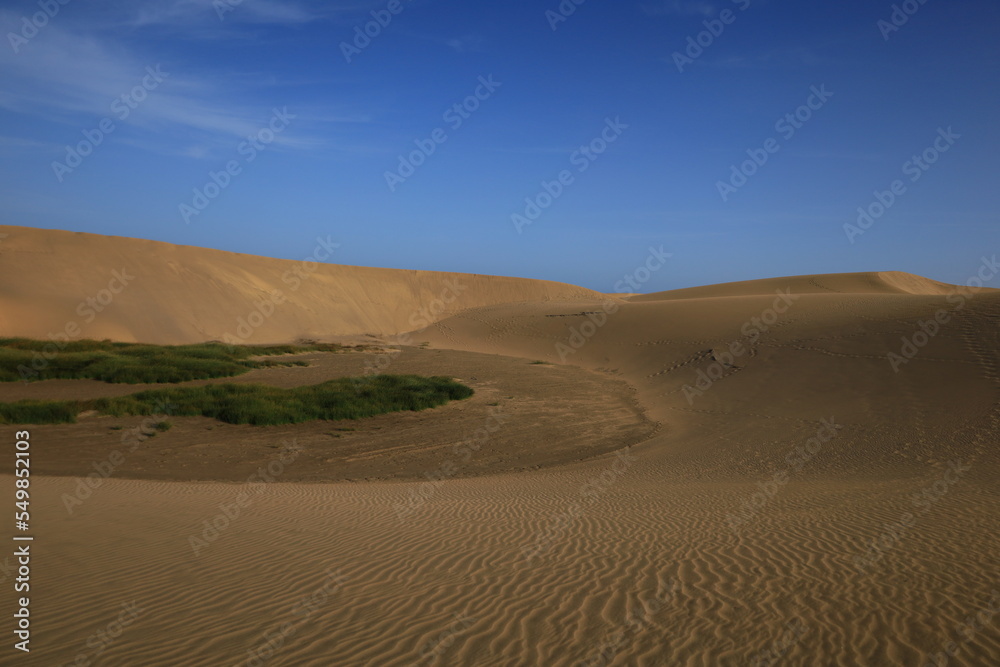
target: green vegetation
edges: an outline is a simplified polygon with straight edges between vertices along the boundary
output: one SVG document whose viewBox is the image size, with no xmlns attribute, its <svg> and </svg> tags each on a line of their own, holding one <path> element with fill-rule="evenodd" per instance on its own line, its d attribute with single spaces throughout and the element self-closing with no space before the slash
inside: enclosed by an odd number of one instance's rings
<svg viewBox="0 0 1000 667">
<path fill-rule="evenodd" d="M 395 411 L 419 411 L 470 397 L 474 390 L 445 377 L 434 377 L 379 375 L 366 378 L 342 378 L 315 385 L 286 389 L 256 384 L 216 384 L 148 390 L 125 396 L 81 401 L 22 401 L 0 405 L 0 423 L 36 424 L 73 423 L 78 413 L 91 409 L 111 416 L 170 414 L 174 416 L 203 416 L 234 424 L 271 425 L 298 423 L 314 420 L 357 419 Z"/>
<path fill-rule="evenodd" d="M 161 421 L 153 424 L 153 428 L 160 432 L 166 432 L 172 428 L 172 424 L 168 421 Z"/>
<path fill-rule="evenodd" d="M 75 422 L 75 415 L 85 409 L 66 401 L 53 401 L 23 400 L 13 403 L 0 403 L 0 423 L 11 424 L 44 424 L 67 423 Z"/>
<path fill-rule="evenodd" d="M 335 352 L 343 350 L 342 346 L 330 344 L 267 346 L 243 346 L 212 343 L 189 345 L 167 346 L 87 340 L 64 342 L 41 341 L 19 338 L 0 339 L 0 381 L 59 379 L 92 379 L 115 383 L 172 383 L 240 375 L 252 369 L 273 366 L 308 365 L 303 361 L 282 361 L 253 358 L 308 352 Z"/>
</svg>

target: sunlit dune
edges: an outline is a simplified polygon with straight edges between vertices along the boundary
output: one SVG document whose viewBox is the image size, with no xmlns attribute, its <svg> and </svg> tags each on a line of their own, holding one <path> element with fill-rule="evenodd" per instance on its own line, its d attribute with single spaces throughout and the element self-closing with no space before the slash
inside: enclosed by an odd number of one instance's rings
<svg viewBox="0 0 1000 667">
<path fill-rule="evenodd" d="M 428 410 L 389 414 L 362 420 L 261 427 L 227 425 L 202 417 L 170 417 L 173 429 L 143 438 L 143 418 L 82 415 L 76 424 L 31 426 L 32 494 L 38 573 L 31 586 L 38 644 L 18 665 L 69 665 L 80 655 L 106 665 L 755 665 L 922 666 L 955 647 L 950 665 L 1000 665 L 1000 482 L 1000 291 L 951 285 L 896 271 L 786 277 L 635 295 L 608 295 L 560 283 L 501 277 L 367 268 L 280 260 L 131 239 L 0 226 L 0 337 L 104 338 L 155 343 L 345 341 L 369 347 L 341 354 L 310 353 L 307 366 L 257 369 L 232 380 L 292 387 L 374 372 L 448 376 L 476 390 L 473 397 Z M 118 396 L 149 387 L 80 380 L 0 383 L 0 401 Z M 108 289 L 118 270 L 128 282 L 97 311 L 87 300 Z M 13 496 L 13 458 L 2 458 L 4 498 Z M 129 606 L 113 640 L 95 639 Z M 248 319 L 270 302 L 272 314 Z"/>
</svg>

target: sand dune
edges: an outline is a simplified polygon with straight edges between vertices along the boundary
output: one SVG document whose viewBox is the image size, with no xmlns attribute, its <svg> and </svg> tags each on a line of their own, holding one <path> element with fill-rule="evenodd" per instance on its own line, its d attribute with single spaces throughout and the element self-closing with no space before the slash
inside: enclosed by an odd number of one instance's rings
<svg viewBox="0 0 1000 667">
<path fill-rule="evenodd" d="M 942 295 L 954 290 L 954 286 L 904 272 L 869 272 L 848 274 L 820 274 L 727 283 L 632 296 L 630 300 L 637 302 L 703 298 L 729 298 L 741 296 L 772 295 L 776 289 L 789 290 L 796 294 L 895 294 Z"/>
<path fill-rule="evenodd" d="M 87 644 L 133 600 L 142 610 L 94 664 L 123 665 L 803 665 L 1000 665 L 1000 451 L 1000 292 L 971 292 L 912 275 L 890 272 L 780 278 L 617 299 L 569 287 L 503 279 L 419 333 L 430 349 L 403 349 L 391 363 L 418 371 L 437 367 L 476 386 L 473 402 L 378 422 L 341 443 L 310 426 L 250 434 L 190 420 L 155 438 L 70 513 L 64 501 L 100 457 L 120 446 L 97 419 L 66 427 L 32 427 L 35 458 L 53 474 L 34 478 L 37 548 L 46 558 L 33 585 L 38 645 L 21 665 L 63 665 L 97 650 Z M 246 460 L 265 466 L 297 435 L 301 449 L 273 483 L 257 485 L 237 518 L 224 516 L 242 489 L 230 472 Z M 305 368 L 257 370 L 254 378 L 288 386 L 351 371 L 363 362 L 349 357 Z M 440 476 L 441 465 L 496 406 L 512 416 L 451 474 Z M 383 279 L 409 308 L 432 296 L 435 277 L 417 287 L 387 273 Z M 38 396 L 119 391 L 112 386 L 59 381 L 28 386 Z M 219 254 L 231 283 L 238 267 L 277 276 L 269 261 Z M 378 320 L 386 333 L 406 318 L 351 313 L 335 316 L 360 328 Z M 129 337 L 145 331 L 136 311 L 126 306 L 115 321 Z M 196 325 L 163 328 L 160 339 L 190 340 Z M 300 325 L 276 325 L 270 335 L 303 336 Z M 75 430 L 86 457 L 67 456 Z M 329 266 L 330 280 L 355 270 Z M 350 477 L 378 481 L 306 483 Z M 0 495 L 13 491 L 7 474 Z"/>
<path fill-rule="evenodd" d="M 421 328 L 449 314 L 471 306 L 597 296 L 593 291 L 560 283 L 479 275 L 355 267 L 332 264 L 337 258 L 330 239 L 321 239 L 303 253 L 311 262 L 281 260 L 135 239 L 0 225 L 6 236 L 0 248 L 0 335 L 43 338 L 75 324 L 82 332 L 75 337 L 173 344 L 234 338 L 251 343 L 283 342 L 340 335 L 395 334 Z"/>
</svg>

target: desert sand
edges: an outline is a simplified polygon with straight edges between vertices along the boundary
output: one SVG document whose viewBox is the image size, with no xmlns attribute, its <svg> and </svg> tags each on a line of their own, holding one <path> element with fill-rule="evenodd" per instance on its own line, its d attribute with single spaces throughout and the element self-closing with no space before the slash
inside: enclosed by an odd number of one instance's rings
<svg viewBox="0 0 1000 667">
<path fill-rule="evenodd" d="M 294 291 L 282 278 L 299 263 L 135 240 L 0 226 L 0 336 L 49 337 L 76 322 L 81 337 L 169 343 L 221 340 L 277 289 L 288 297 L 245 342 L 352 341 L 372 346 L 364 352 L 309 356 L 309 367 L 261 369 L 235 379 L 295 386 L 370 370 L 451 375 L 477 390 L 473 398 L 419 413 L 386 415 L 369 420 L 254 429 L 175 417 L 173 430 L 140 440 L 143 419 L 84 416 L 77 424 L 0 428 L 9 444 L 20 427 L 30 429 L 32 453 L 32 650 L 17 663 L 28 665 L 821 665 L 1000 665 L 1000 354 L 1000 290 L 968 290 L 900 272 L 797 276 L 633 296 L 607 295 L 568 285 L 519 279 L 321 265 Z M 120 395 L 136 386 L 58 380 L 0 385 L 0 400 Z M 77 308 L 107 286 L 117 269 L 135 276 L 89 323 Z M 81 478 L 106 466 L 116 452 L 124 459 L 96 488 L 81 491 Z M 3 456 L 0 497 L 13 498 L 13 455 Z M 11 547 L 0 557 L 6 589 L 16 575 Z M 448 303 L 426 311 L 455 282 L 468 288 Z M 8 620 L 15 604 L 9 592 L 0 604 Z M 0 663 L 15 656 L 9 632 Z"/>
</svg>

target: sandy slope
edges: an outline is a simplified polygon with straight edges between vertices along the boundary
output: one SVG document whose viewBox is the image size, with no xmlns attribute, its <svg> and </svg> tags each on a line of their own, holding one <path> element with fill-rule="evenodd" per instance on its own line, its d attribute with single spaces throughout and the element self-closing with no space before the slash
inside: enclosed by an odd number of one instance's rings
<svg viewBox="0 0 1000 667">
<path fill-rule="evenodd" d="M 427 475 L 451 478 L 556 466 L 608 453 L 649 438 L 658 426 L 645 418 L 626 382 L 572 366 L 533 364 L 518 358 L 454 351 L 408 348 L 390 357 L 389 373 L 450 376 L 475 389 L 475 396 L 428 411 L 391 413 L 359 421 L 324 422 L 268 427 L 226 424 L 213 419 L 86 416 L 74 424 L 36 426 L 31 430 L 45 445 L 45 456 L 34 461 L 37 474 L 77 477 L 93 472 L 92 462 L 107 458 L 110 444 L 127 456 L 114 472 L 117 477 L 190 481 L 242 481 L 274 457 L 276 443 L 294 442 L 301 450 L 295 465 L 282 474 L 282 480 L 317 482 L 384 479 L 426 480 Z M 261 369 L 236 377 L 196 383 L 264 383 L 285 387 L 315 384 L 331 378 L 364 376 L 368 354 L 319 354 L 302 355 L 312 366 Z M 78 399 L 134 393 L 157 385 L 126 385 L 87 381 L 54 380 L 29 384 L 0 383 L 0 402 L 33 397 Z M 168 418 L 174 426 L 163 434 L 142 425 Z M 0 459 L 0 472 L 12 472 L 13 461 Z M 154 438 L 144 439 L 143 432 L 156 433 Z"/>
<path fill-rule="evenodd" d="M 135 239 L 0 225 L 0 233 L 7 234 L 0 246 L 0 335 L 42 338 L 75 325 L 81 329 L 75 337 L 161 343 L 182 343 L 237 338 L 253 344 L 352 334 L 393 334 L 420 328 L 462 308 L 491 304 L 597 296 L 587 289 L 551 282 L 477 275 L 355 267 L 315 262 L 316 258 L 337 262 L 337 251 L 323 246 L 336 240 L 321 239 L 302 253 L 313 262 L 281 260 Z"/>
<path fill-rule="evenodd" d="M 1000 454 L 1000 294 L 988 291 L 958 300 L 954 288 L 906 274 L 872 273 L 787 278 L 637 297 L 611 305 L 600 296 L 478 305 L 456 313 L 418 334 L 432 349 L 404 352 L 399 364 L 441 363 L 453 375 L 499 386 L 530 405 L 491 437 L 464 470 L 479 476 L 434 481 L 242 485 L 152 481 L 124 468 L 68 513 L 62 502 L 77 482 L 69 477 L 36 477 L 34 494 L 38 563 L 32 588 L 37 647 L 22 665 L 63 665 L 101 645 L 98 635 L 132 599 L 142 610 L 95 665 L 238 665 L 261 648 L 269 665 L 918 665 L 954 645 L 948 665 L 1000 664 L 1000 614 L 1000 591 Z M 548 460 L 541 469 L 489 475 L 528 451 L 556 446 L 551 425 L 576 413 L 589 431 L 597 427 L 592 390 L 569 391 L 555 375 L 540 388 L 516 389 L 560 371 L 571 381 L 626 382 L 656 430 L 640 445 L 580 462 Z M 420 415 L 438 433 L 455 435 L 477 421 L 449 406 Z M 948 319 L 894 368 L 889 359 L 941 310 Z M 55 432 L 38 427 L 33 447 L 37 459 L 57 455 Z M 218 519 L 243 490 L 250 493 L 237 518 Z M 382 459 L 409 472 L 440 456 L 427 459 Z M 309 463 L 308 452 L 298 454 L 277 479 L 297 479 L 294 466 Z M 162 472 L 178 461 L 157 436 Z M 381 452 L 392 440 L 372 437 L 370 446 Z M 466 404 L 486 420 L 490 405 Z M 0 493 L 9 498 L 12 479 L 4 475 Z M 58 392 L 93 391 L 93 386 L 59 387 Z M 308 373 L 340 372 L 317 363 Z M 218 535 L 206 531 L 205 521 L 223 526 Z M 100 440 L 86 440 L 96 457 Z"/>
<path fill-rule="evenodd" d="M 797 294 L 892 294 L 943 295 L 952 292 L 954 286 L 903 272 L 871 272 L 848 274 L 820 274 L 727 283 L 632 296 L 630 300 L 639 302 L 703 298 L 730 298 L 739 296 L 772 295 L 779 289 L 790 289 Z"/>
</svg>

